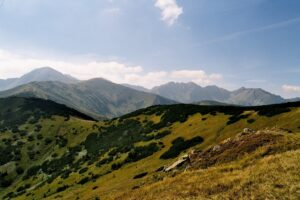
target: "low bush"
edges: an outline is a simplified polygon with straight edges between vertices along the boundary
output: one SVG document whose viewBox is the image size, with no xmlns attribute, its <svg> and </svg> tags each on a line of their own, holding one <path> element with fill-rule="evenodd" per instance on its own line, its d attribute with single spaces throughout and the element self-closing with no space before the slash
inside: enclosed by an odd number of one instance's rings
<svg viewBox="0 0 300 200">
<path fill-rule="evenodd" d="M 60 186 L 62 187 L 57 188 L 56 192 L 58 193 L 64 191 L 70 187 L 67 185 L 63 185 L 65 186 Z"/>
<path fill-rule="evenodd" d="M 250 124 L 254 123 L 255 121 L 255 119 L 249 119 L 246 121 Z"/>
<path fill-rule="evenodd" d="M 45 145 L 50 145 L 48 144 L 52 143 L 52 139 L 48 138 L 46 138 L 45 141 Z"/>
<path fill-rule="evenodd" d="M 88 168 L 86 166 L 84 169 L 83 167 L 80 171 L 79 169 L 79 174 L 82 174 L 86 172 L 87 170 L 88 172 Z"/>
<path fill-rule="evenodd" d="M 149 172 L 145 172 L 140 174 L 139 174 L 133 177 L 133 179 L 139 179 L 144 177 L 149 174 L 147 173 Z"/>
<path fill-rule="evenodd" d="M 158 151 L 159 149 L 157 143 L 152 143 L 147 146 L 143 146 L 135 147 L 129 152 L 128 156 L 125 161 L 126 162 L 134 162 L 142 159 L 152 155 L 154 153 Z"/>
<path fill-rule="evenodd" d="M 159 139 L 163 138 L 168 135 L 172 133 L 171 132 L 170 130 L 166 130 L 161 132 L 160 132 L 154 136 L 154 139 L 158 140 Z"/>
<path fill-rule="evenodd" d="M 90 179 L 89 177 L 86 177 L 82 179 L 77 183 L 83 185 L 91 180 Z"/>
<path fill-rule="evenodd" d="M 160 156 L 160 159 L 166 159 L 175 158 L 183 151 L 189 148 L 202 143 L 204 141 L 202 137 L 198 136 L 189 140 L 185 140 L 181 137 L 180 137 L 176 139 L 172 142 L 172 146 L 166 152 Z"/>
</svg>

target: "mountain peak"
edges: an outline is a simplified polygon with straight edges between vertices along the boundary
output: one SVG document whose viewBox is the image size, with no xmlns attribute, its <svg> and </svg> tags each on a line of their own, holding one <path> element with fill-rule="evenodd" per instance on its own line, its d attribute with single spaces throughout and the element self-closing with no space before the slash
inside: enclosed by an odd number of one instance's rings
<svg viewBox="0 0 300 200">
<path fill-rule="evenodd" d="M 232 92 L 229 99 L 227 101 L 228 103 L 232 103 L 240 105 L 251 106 L 261 105 L 270 104 L 274 104 L 286 102 L 285 101 L 281 96 L 275 95 L 260 88 L 248 88 L 242 87 Z"/>
<path fill-rule="evenodd" d="M 68 75 L 66 75 L 50 67 L 46 66 L 46 67 L 37 68 L 26 74 L 25 74 L 19 78 L 15 78 L 10 80 L 5 80 L 1 82 L 0 87 L 0 91 L 6 90 L 25 84 L 32 82 L 54 81 L 56 81 L 66 83 L 75 83 L 79 81 L 75 78 Z"/>
<path fill-rule="evenodd" d="M 62 76 L 66 76 L 64 77 L 68 76 L 50 67 L 46 66 L 44 67 L 38 68 L 33 70 L 26 74 L 21 77 L 21 78 L 23 77 L 30 76 L 57 76 L 55 77 Z M 47 80 L 47 78 L 46 77 L 44 78 L 48 81 L 52 81 L 51 80 Z M 68 77 L 70 77 L 69 75 Z M 45 77 L 41 77 L 43 78 Z M 75 79 L 74 77 L 73 79 Z"/>
</svg>

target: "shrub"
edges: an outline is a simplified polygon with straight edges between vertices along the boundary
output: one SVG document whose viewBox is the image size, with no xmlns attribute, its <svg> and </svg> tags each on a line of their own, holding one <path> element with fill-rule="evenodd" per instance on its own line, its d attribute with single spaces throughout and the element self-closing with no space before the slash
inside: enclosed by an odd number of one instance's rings
<svg viewBox="0 0 300 200">
<path fill-rule="evenodd" d="M 155 140 L 160 139 L 172 133 L 171 132 L 170 130 L 166 130 L 164 131 L 163 131 L 154 136 L 154 139 L 157 139 Z"/>
<path fill-rule="evenodd" d="M 60 138 L 59 136 L 56 140 L 56 144 L 61 148 L 65 147 L 67 145 L 68 141 L 68 140 L 60 136 Z"/>
<path fill-rule="evenodd" d="M 8 187 L 12 184 L 12 180 L 0 179 L 0 187 L 4 187 L 4 188 Z"/>
<path fill-rule="evenodd" d="M 249 117 L 249 115 L 234 115 L 230 117 L 228 123 L 227 121 L 227 125 L 233 124 L 237 122 L 242 119 L 245 119 Z"/>
<path fill-rule="evenodd" d="M 33 160 L 35 157 L 35 152 L 34 151 L 30 151 L 28 152 L 27 152 L 29 159 Z"/>
<path fill-rule="evenodd" d="M 126 162 L 134 162 L 142 159 L 152 155 L 154 153 L 158 151 L 159 149 L 158 145 L 156 143 L 152 143 L 147 146 L 143 146 L 135 147 L 129 152 L 128 156 L 125 161 Z"/>
<path fill-rule="evenodd" d="M 163 154 L 160 157 L 160 159 L 166 159 L 175 158 L 183 151 L 187 149 L 203 142 L 204 141 L 202 137 L 198 136 L 193 138 L 189 140 L 187 140 L 185 141 L 184 139 L 180 137 L 176 139 L 172 142 L 172 145 L 169 150 L 168 150 Z"/>
<path fill-rule="evenodd" d="M 48 145 L 53 142 L 52 141 L 50 138 L 46 138 L 45 140 L 45 144 Z"/>
<path fill-rule="evenodd" d="M 99 161 L 96 165 L 97 167 L 101 167 L 102 165 L 110 163 L 112 160 L 113 162 L 113 157 L 107 157 L 109 158 L 105 158 Z"/>
<path fill-rule="evenodd" d="M 37 132 L 40 132 L 42 128 L 43 127 L 39 124 L 36 125 L 34 130 Z"/>
<path fill-rule="evenodd" d="M 54 158 L 57 158 L 59 156 L 57 155 L 59 154 L 56 153 L 52 154 L 53 159 Z"/>
<path fill-rule="evenodd" d="M 24 175 L 23 180 L 26 180 L 33 176 L 37 174 L 40 169 L 40 166 L 34 166 L 30 168 L 26 171 L 25 177 Z"/>
<path fill-rule="evenodd" d="M 149 172 L 145 172 L 140 174 L 139 174 L 133 177 L 133 179 L 139 179 L 144 177 L 149 174 L 147 173 Z"/>
<path fill-rule="evenodd" d="M 254 123 L 255 121 L 255 119 L 249 119 L 246 121 L 250 124 Z"/>
<path fill-rule="evenodd" d="M 123 165 L 123 163 L 113 163 L 111 167 L 112 170 L 116 170 L 120 169 Z"/>
<path fill-rule="evenodd" d="M 38 140 L 42 140 L 43 139 L 43 135 L 39 133 L 38 135 L 37 133 L 37 138 Z"/>
<path fill-rule="evenodd" d="M 24 173 L 24 169 L 21 167 L 17 167 L 16 170 L 17 174 L 20 175 Z"/>
<path fill-rule="evenodd" d="M 86 172 L 87 170 L 88 172 L 88 168 L 86 167 L 84 168 L 82 168 L 79 172 L 79 174 L 82 174 Z"/>
<path fill-rule="evenodd" d="M 34 141 L 34 137 L 31 135 L 29 136 L 28 137 L 28 141 Z"/>
<path fill-rule="evenodd" d="M 90 178 L 89 180 L 89 177 L 86 177 L 82 179 L 77 183 L 83 185 L 88 182 L 89 182 Z"/>
<path fill-rule="evenodd" d="M 63 185 L 65 186 L 60 186 L 62 187 L 57 188 L 56 192 L 58 193 L 64 191 L 70 187 L 67 185 Z"/>
</svg>

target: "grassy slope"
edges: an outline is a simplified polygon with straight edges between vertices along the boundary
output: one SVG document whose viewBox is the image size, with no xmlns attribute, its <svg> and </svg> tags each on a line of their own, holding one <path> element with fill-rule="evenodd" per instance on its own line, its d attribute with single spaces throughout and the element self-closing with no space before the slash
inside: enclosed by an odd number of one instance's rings
<svg viewBox="0 0 300 200">
<path fill-rule="evenodd" d="M 225 164 L 218 165 L 205 169 L 193 170 L 181 173 L 174 177 L 168 177 L 161 181 L 121 195 L 113 195 L 110 199 L 135 200 L 142 199 L 147 200 L 164 199 L 168 200 L 175 199 L 260 199 L 299 199 L 300 179 L 299 170 L 300 148 L 299 150 L 300 140 L 299 133 L 288 136 L 289 142 L 298 144 L 298 149 L 267 156 L 263 156 L 267 148 L 263 147 L 259 148 L 254 152 L 232 162 Z M 282 143 L 282 146 L 277 146 L 277 148 L 282 148 L 288 143 Z"/>
<path fill-rule="evenodd" d="M 44 181 L 48 178 L 43 172 L 27 180 L 23 181 L 21 176 L 16 176 L 15 182 L 8 188 L 0 192 L 0 199 L 4 195 L 10 192 L 15 192 L 18 187 L 30 182 L 31 188 L 25 193 L 16 197 L 16 199 L 54 199 L 58 198 L 71 199 L 78 197 L 81 199 L 92 199 L 98 197 L 102 199 L 113 198 L 113 194 L 124 192 L 131 192 L 132 187 L 141 186 L 159 180 L 166 175 L 156 172 L 159 167 L 171 164 L 176 159 L 162 160 L 159 157 L 170 148 L 172 141 L 179 137 L 190 139 L 196 136 L 201 136 L 205 141 L 196 148 L 204 149 L 213 144 L 235 135 L 240 132 L 243 128 L 248 127 L 255 129 L 262 129 L 268 127 L 274 127 L 287 129 L 293 132 L 299 132 L 300 128 L 300 107 L 291 108 L 291 111 L 275 115 L 271 117 L 263 116 L 259 115 L 258 112 L 248 108 L 239 108 L 237 113 L 241 114 L 250 114 L 246 119 L 242 119 L 232 124 L 227 125 L 228 120 L 232 116 L 227 113 L 205 113 L 201 114 L 196 110 L 201 107 L 195 106 L 190 110 L 195 110 L 185 121 L 180 122 L 176 120 L 168 127 L 164 126 L 157 128 L 157 133 L 167 129 L 171 131 L 171 134 L 157 140 L 135 142 L 135 146 L 141 146 L 146 145 L 154 141 L 164 143 L 165 147 L 152 155 L 136 162 L 124 164 L 119 170 L 111 170 L 111 164 L 119 162 L 127 157 L 127 153 L 120 154 L 115 160 L 98 168 L 94 162 L 89 166 L 87 161 L 80 164 L 80 169 L 88 167 L 87 171 L 81 174 L 75 170 L 65 179 L 59 177 L 50 182 L 35 188 L 33 186 Z M 19 164 L 25 168 L 25 169 L 42 163 L 46 160 L 53 160 L 50 156 L 56 153 L 58 158 L 66 153 L 69 147 L 73 147 L 85 141 L 87 136 L 93 132 L 97 132 L 100 127 L 112 127 L 110 126 L 126 123 L 126 119 L 133 119 L 142 123 L 143 128 L 151 120 L 155 125 L 163 121 L 164 113 L 169 112 L 176 114 L 169 108 L 174 108 L 180 112 L 184 111 L 186 107 L 182 105 L 173 106 L 154 107 L 128 115 L 122 118 L 125 122 L 120 122 L 120 119 L 116 119 L 109 122 L 99 122 L 97 123 L 72 117 L 66 122 L 65 117 L 57 116 L 50 118 L 42 119 L 38 122 L 42 127 L 40 132 L 44 137 L 48 137 L 54 141 L 56 136 L 60 135 L 67 139 L 69 143 L 64 147 L 60 148 L 54 143 L 37 147 L 38 139 L 32 142 L 26 141 L 26 137 L 22 138 L 26 143 L 22 148 L 22 152 L 27 152 L 28 147 L 34 144 L 36 149 L 40 151 L 40 155 L 34 160 L 30 160 L 25 154 Z M 31 134 L 38 134 L 33 130 L 35 126 L 27 123 L 18 128 L 26 130 Z M 93 176 L 92 174 L 101 176 L 82 185 L 77 183 L 84 178 Z M 147 176 L 141 179 L 133 179 L 134 176 L 143 172 L 148 172 Z M 8 131 L 0 134 L 0 139 L 11 137 L 11 133 Z M 57 193 L 57 188 L 64 185 L 68 186 L 65 191 Z M 254 119 L 253 124 L 246 121 L 250 119 Z M 97 157 L 97 161 L 106 156 L 106 155 Z M 157 134 L 154 128 L 150 134 Z M 211 110 L 221 110 L 212 107 Z"/>
<path fill-rule="evenodd" d="M 80 186 L 76 186 L 67 192 L 60 194 L 68 199 L 72 199 L 76 195 L 82 197 L 79 199 L 90 199 L 99 196 L 104 198 L 108 197 L 113 193 L 120 191 L 129 190 L 130 192 L 132 187 L 143 185 L 146 182 L 150 182 L 155 181 L 155 170 L 164 165 L 167 165 L 173 162 L 172 160 L 163 160 L 159 159 L 160 155 L 170 147 L 173 140 L 180 136 L 182 136 L 187 139 L 191 138 L 197 135 L 201 136 L 205 138 L 205 142 L 197 147 L 203 149 L 216 142 L 237 134 L 245 127 L 259 128 L 272 127 L 276 125 L 279 127 L 288 128 L 292 131 L 297 131 L 300 117 L 299 109 L 295 109 L 293 112 L 275 116 L 271 118 L 265 117 L 258 117 L 256 113 L 252 113 L 252 118 L 257 120 L 255 124 L 248 124 L 247 120 L 242 120 L 230 126 L 226 126 L 226 122 L 228 121 L 228 116 L 223 115 L 213 116 L 207 115 L 203 116 L 199 114 L 192 115 L 185 123 L 175 123 L 172 127 L 172 134 L 166 137 L 162 140 L 166 146 L 163 150 L 151 156 L 136 163 L 130 164 L 119 170 L 107 175 L 93 183 L 89 183 L 84 187 Z M 151 174 L 143 180 L 133 180 L 134 176 L 143 172 L 148 172 Z M 200 119 L 207 117 L 208 119 L 204 122 Z M 97 186 L 99 187 L 93 191 L 93 186 Z M 294 121 L 288 120 L 286 119 L 294 119 Z"/>
</svg>

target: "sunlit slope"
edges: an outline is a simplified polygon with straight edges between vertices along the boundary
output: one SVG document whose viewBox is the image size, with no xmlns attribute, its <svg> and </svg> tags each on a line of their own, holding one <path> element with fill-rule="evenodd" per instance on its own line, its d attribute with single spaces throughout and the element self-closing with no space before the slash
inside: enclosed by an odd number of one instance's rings
<svg viewBox="0 0 300 200">
<path fill-rule="evenodd" d="M 44 116 L 34 123 L 24 122 L 18 126 L 18 131 L 14 134 L 10 128 L 1 133 L 0 147 L 4 149 L 17 148 L 16 153 L 20 152 L 21 156 L 3 161 L 1 156 L 1 178 L 6 184 L 2 184 L 0 198 L 31 199 L 92 199 L 99 198 L 103 199 L 114 198 L 115 193 L 126 192 L 131 192 L 133 188 L 138 188 L 144 185 L 161 180 L 166 174 L 161 171 L 164 166 L 169 165 L 191 147 L 202 150 L 227 138 L 234 136 L 246 127 L 254 129 L 259 129 L 276 127 L 278 129 L 282 128 L 291 133 L 300 132 L 300 103 L 288 104 L 249 108 L 241 107 L 217 106 L 178 105 L 164 106 L 156 106 L 134 112 L 128 115 L 105 122 L 96 122 L 79 118 L 75 116 L 67 117 L 58 115 Z"/>
<path fill-rule="evenodd" d="M 194 154 L 187 165 L 189 166 L 188 170 L 170 173 L 167 177 L 154 183 L 147 184 L 135 190 L 124 192 L 120 191 L 110 196 L 110 199 L 129 200 L 149 200 L 164 199 L 168 200 L 175 199 L 276 199 L 299 199 L 300 179 L 300 166 L 299 162 L 300 156 L 300 132 L 296 133 L 290 133 L 280 130 L 263 130 L 258 132 L 231 138 L 203 152 Z M 216 156 L 219 159 L 215 160 Z"/>
</svg>

